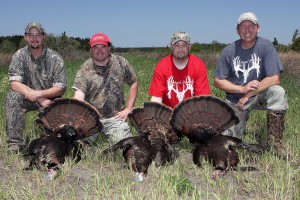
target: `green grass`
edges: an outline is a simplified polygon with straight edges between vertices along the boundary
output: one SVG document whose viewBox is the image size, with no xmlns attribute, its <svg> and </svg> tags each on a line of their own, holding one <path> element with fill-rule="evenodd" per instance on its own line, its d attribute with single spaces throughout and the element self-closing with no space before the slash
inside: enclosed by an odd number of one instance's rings
<svg viewBox="0 0 300 200">
<path fill-rule="evenodd" d="M 0 199 L 133 199 L 236 199 L 299 199 L 300 179 L 299 158 L 300 150 L 299 135 L 300 107 L 299 100 L 300 96 L 299 83 L 296 77 L 286 75 L 282 76 L 282 85 L 287 91 L 289 98 L 289 110 L 286 117 L 286 129 L 283 142 L 290 149 L 293 156 L 290 160 L 281 160 L 274 156 L 271 151 L 259 156 L 250 154 L 246 152 L 240 151 L 240 166 L 256 166 L 260 171 L 252 172 L 229 171 L 224 178 L 212 181 L 211 174 L 213 170 L 211 164 L 205 163 L 201 169 L 192 163 L 192 158 L 190 152 L 191 146 L 186 139 L 176 147 L 180 150 L 180 157 L 173 165 L 157 168 L 153 165 L 149 168 L 149 175 L 143 183 L 137 183 L 133 182 L 134 173 L 129 171 L 125 166 L 121 153 L 105 157 L 101 156 L 101 152 L 107 145 L 106 140 L 100 140 L 98 146 L 89 148 L 85 158 L 76 165 L 69 159 L 63 166 L 61 175 L 54 181 L 48 181 L 43 178 L 45 172 L 35 170 L 26 173 L 22 169 L 28 165 L 28 161 L 19 155 L 7 155 L 6 147 L 5 123 L 3 106 L 5 97 L 9 89 L 7 75 L 7 68 L 0 68 L 1 88 L 0 93 L 1 97 L 0 148 Z M 143 55 L 124 54 L 137 72 L 139 84 L 139 89 L 136 106 L 141 106 L 144 101 L 148 101 L 150 98 L 147 92 L 154 67 L 158 59 Z M 264 111 L 252 111 L 249 121 L 246 140 L 254 140 L 254 134 L 266 135 L 266 119 Z M 71 88 L 75 74 L 83 61 L 66 62 L 68 78 L 68 90 L 63 97 L 72 97 L 74 93 Z M 33 122 L 36 118 L 36 112 L 27 113 L 25 134 L 31 139 L 37 137 L 41 131 Z M 225 94 L 213 86 L 213 67 L 209 67 L 209 77 L 212 93 L 222 98 Z"/>
</svg>

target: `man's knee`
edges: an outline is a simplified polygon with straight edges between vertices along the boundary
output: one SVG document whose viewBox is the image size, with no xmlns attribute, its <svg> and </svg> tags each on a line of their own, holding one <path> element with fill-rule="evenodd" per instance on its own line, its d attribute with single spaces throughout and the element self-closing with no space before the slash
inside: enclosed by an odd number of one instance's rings
<svg viewBox="0 0 300 200">
<path fill-rule="evenodd" d="M 22 103 L 25 99 L 23 95 L 17 92 L 11 91 L 10 91 L 6 97 L 5 104 L 6 107 L 10 107 L 11 105 L 15 106 L 13 105 L 17 103 L 20 104 L 21 104 L 21 101 Z"/>
<path fill-rule="evenodd" d="M 287 96 L 286 91 L 282 87 L 278 85 L 274 85 L 269 88 L 267 92 L 267 109 L 270 110 L 287 110 L 288 108 Z"/>
<path fill-rule="evenodd" d="M 109 142 L 112 144 L 114 144 L 120 141 L 121 140 L 129 137 L 132 136 L 131 133 L 129 125 L 125 122 L 121 122 L 118 128 L 113 128 L 108 131 L 107 135 L 109 138 Z"/>
</svg>

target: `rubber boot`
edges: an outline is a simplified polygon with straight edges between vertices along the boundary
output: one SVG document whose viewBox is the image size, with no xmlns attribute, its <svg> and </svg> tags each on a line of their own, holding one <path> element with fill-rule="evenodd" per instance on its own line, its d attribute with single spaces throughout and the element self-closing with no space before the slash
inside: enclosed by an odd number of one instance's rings
<svg viewBox="0 0 300 200">
<path fill-rule="evenodd" d="M 281 141 L 283 136 L 284 128 L 285 130 L 284 121 L 285 111 L 268 111 L 267 116 L 267 127 L 268 131 L 267 136 L 267 142 L 269 147 L 273 147 L 275 155 L 281 158 L 285 158 L 284 159 L 288 157 L 288 154 L 286 148 L 283 146 Z"/>
</svg>

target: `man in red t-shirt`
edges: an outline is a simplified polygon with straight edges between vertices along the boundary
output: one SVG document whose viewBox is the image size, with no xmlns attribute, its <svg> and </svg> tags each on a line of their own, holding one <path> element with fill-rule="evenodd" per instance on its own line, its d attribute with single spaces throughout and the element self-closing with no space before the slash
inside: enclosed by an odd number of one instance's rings
<svg viewBox="0 0 300 200">
<path fill-rule="evenodd" d="M 171 42 L 170 47 L 172 51 L 172 54 L 165 57 L 159 61 L 154 70 L 148 93 L 151 97 L 151 101 L 162 103 L 168 106 L 173 108 L 180 102 L 184 99 L 194 96 L 205 95 L 210 95 L 210 90 L 209 86 L 206 66 L 202 60 L 195 56 L 190 53 L 191 46 L 190 42 L 190 38 L 188 34 L 184 32 L 175 32 L 171 38 Z"/>
</svg>

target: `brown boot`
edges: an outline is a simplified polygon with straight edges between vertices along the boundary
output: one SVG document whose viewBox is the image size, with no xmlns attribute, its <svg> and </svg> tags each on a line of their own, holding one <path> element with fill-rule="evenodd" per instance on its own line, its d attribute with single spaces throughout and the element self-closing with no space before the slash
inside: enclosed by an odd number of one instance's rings
<svg viewBox="0 0 300 200">
<path fill-rule="evenodd" d="M 273 147 L 276 155 L 281 158 L 286 158 L 289 156 L 285 147 L 282 145 L 281 140 L 283 136 L 283 132 L 285 128 L 284 123 L 284 121 L 285 111 L 268 111 L 267 116 L 267 127 L 268 131 L 267 136 L 267 140 L 269 147 Z"/>
</svg>

